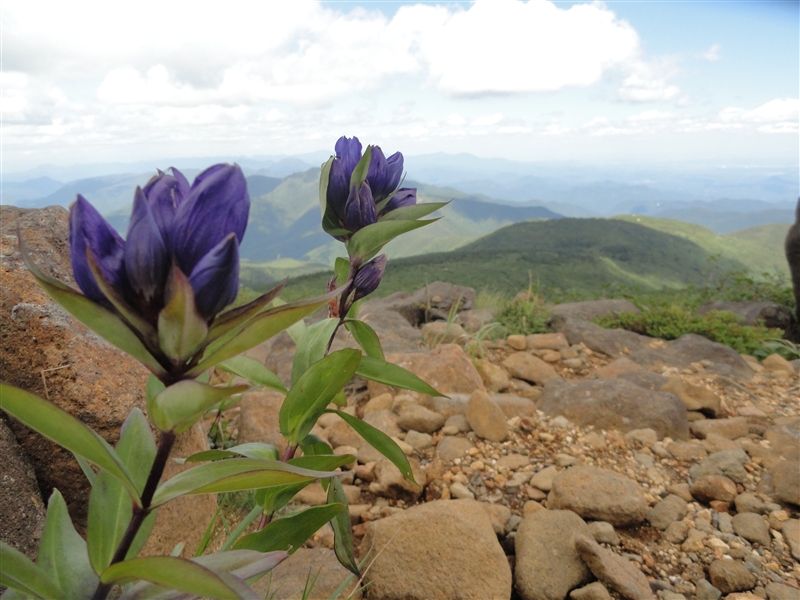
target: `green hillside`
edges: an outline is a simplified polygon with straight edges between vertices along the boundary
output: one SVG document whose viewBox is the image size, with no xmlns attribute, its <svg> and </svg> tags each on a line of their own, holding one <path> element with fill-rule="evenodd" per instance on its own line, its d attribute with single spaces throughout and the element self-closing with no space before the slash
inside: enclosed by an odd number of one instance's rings
<svg viewBox="0 0 800 600">
<path fill-rule="evenodd" d="M 711 271 L 723 271 L 744 267 L 739 261 L 723 258 L 709 262 L 710 253 L 692 241 L 619 219 L 563 219 L 514 223 L 454 251 L 399 259 L 390 258 L 385 277 L 377 294 L 384 295 L 401 290 L 411 291 L 429 282 L 438 280 L 511 294 L 527 287 L 531 279 L 542 286 L 582 292 L 596 291 L 606 285 L 623 284 L 654 290 L 705 284 Z M 329 275 L 321 273 L 292 279 L 287 290 L 290 297 L 322 291 Z"/>
<path fill-rule="evenodd" d="M 752 272 L 758 274 L 766 272 L 789 277 L 788 265 L 784 257 L 783 242 L 790 224 L 777 224 L 761 225 L 723 235 L 717 234 L 710 230 L 695 224 L 669 219 L 641 216 L 622 215 L 614 217 L 614 219 L 632 223 L 637 223 L 650 228 L 686 239 L 696 244 L 712 255 L 718 255 L 739 261 Z"/>
</svg>

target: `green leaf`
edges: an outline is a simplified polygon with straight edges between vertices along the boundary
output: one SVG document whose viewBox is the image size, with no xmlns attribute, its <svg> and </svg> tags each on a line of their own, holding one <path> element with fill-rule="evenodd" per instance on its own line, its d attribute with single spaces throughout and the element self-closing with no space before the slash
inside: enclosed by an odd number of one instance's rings
<svg viewBox="0 0 800 600">
<path fill-rule="evenodd" d="M 319 184 L 319 199 L 321 211 L 321 217 L 324 218 L 327 208 L 328 210 L 327 199 L 327 192 L 330 176 L 330 170 L 335 159 L 332 155 L 326 162 L 322 164 L 321 168 Z"/>
<path fill-rule="evenodd" d="M 85 458 L 78 454 L 73 454 L 73 455 L 90 484 L 92 487 L 96 479 L 97 475 L 91 468 L 91 466 Z"/>
<path fill-rule="evenodd" d="M 415 483 L 408 459 L 398 445 L 391 438 L 381 431 L 358 418 L 341 411 L 327 410 L 326 412 L 336 414 L 346 422 L 371 445 L 393 463 L 408 480 Z"/>
<path fill-rule="evenodd" d="M 297 344 L 293 359 L 292 372 L 292 383 L 295 384 L 311 365 L 323 358 L 329 341 L 339 323 L 339 319 L 328 318 L 306 327 L 304 335 Z"/>
<path fill-rule="evenodd" d="M 103 573 L 101 580 L 107 584 L 121 584 L 141 580 L 176 590 L 206 597 L 225 599 L 253 599 L 253 592 L 242 580 L 223 571 L 217 571 L 201 565 L 194 561 L 182 558 L 161 556 L 155 557 L 138 558 L 114 564 Z"/>
<path fill-rule="evenodd" d="M 37 565 L 49 573 L 53 574 L 65 598 L 72 599 L 90 598 L 98 585 L 98 578 L 93 571 L 89 559 L 86 543 L 74 528 L 68 513 L 66 503 L 58 490 L 54 490 L 48 502 L 45 525 L 40 542 Z"/>
<path fill-rule="evenodd" d="M 194 292 L 189 280 L 176 264 L 173 264 L 167 283 L 165 293 L 166 306 L 158 313 L 158 335 L 160 348 L 177 364 L 181 364 L 196 353 L 206 340 L 208 333 L 208 325 L 199 313 L 195 303 Z"/>
<path fill-rule="evenodd" d="M 356 576 L 362 577 L 354 554 L 352 526 L 347 500 L 343 487 L 338 478 L 330 479 L 328 491 L 328 503 L 341 503 L 345 508 L 330 521 L 334 532 L 334 550 L 339 562 Z"/>
<path fill-rule="evenodd" d="M 214 387 L 200 383 L 194 380 L 182 380 L 166 388 L 157 395 L 150 406 L 150 416 L 156 426 L 162 431 L 173 431 L 181 433 L 187 430 L 210 408 L 232 395 L 246 391 L 250 386 Z"/>
<path fill-rule="evenodd" d="M 291 554 L 299 548 L 313 534 L 345 508 L 342 504 L 335 503 L 305 509 L 285 518 L 274 520 L 261 530 L 243 537 L 233 547 L 237 549 L 250 549 L 265 552 L 277 550 L 283 550 Z"/>
<path fill-rule="evenodd" d="M 265 514 L 269 515 L 279 510 L 292 500 L 296 494 L 313 482 L 313 479 L 299 483 L 256 490 L 254 497 L 256 503 Z"/>
<path fill-rule="evenodd" d="M 381 360 L 385 359 L 380 340 L 374 330 L 366 323 L 362 321 L 353 319 L 346 321 L 345 326 L 362 349 L 363 349 L 367 356 Z"/>
<path fill-rule="evenodd" d="M 264 311 L 249 321 L 247 325 L 229 340 L 220 340 L 208 346 L 200 363 L 190 370 L 186 375 L 190 377 L 196 376 L 212 366 L 238 355 L 263 342 L 326 304 L 332 298 L 336 297 L 339 291 L 335 291 L 328 294 L 287 304 Z"/>
<path fill-rule="evenodd" d="M 0 584 L 9 588 L 20 591 L 28 595 L 45 600 L 61 599 L 65 597 L 57 583 L 44 568 L 35 564 L 23 554 L 3 541 L 0 541 Z"/>
<path fill-rule="evenodd" d="M 383 220 L 365 227 L 356 232 L 346 244 L 349 256 L 359 258 L 365 261 L 375 256 L 385 244 L 402 234 L 432 223 L 439 219 L 402 221 Z"/>
<path fill-rule="evenodd" d="M 300 443 L 300 448 L 305 456 L 324 455 L 332 455 L 333 451 L 330 445 L 314 434 L 308 434 Z"/>
<path fill-rule="evenodd" d="M 237 456 L 243 456 L 251 458 L 274 460 L 279 460 L 279 453 L 276 447 L 271 444 L 256 442 L 252 442 L 235 446 L 225 450 L 210 450 L 197 453 L 192 455 L 185 459 L 185 462 L 197 462 L 210 461 Z"/>
<path fill-rule="evenodd" d="M 391 386 L 414 391 L 434 396 L 446 397 L 413 373 L 399 366 L 371 356 L 364 356 L 356 373 L 368 379 Z"/>
<path fill-rule="evenodd" d="M 220 504 L 208 525 L 202 537 L 194 554 L 195 558 L 202 556 L 208 547 L 210 543 L 218 520 L 222 510 L 222 505 Z"/>
<path fill-rule="evenodd" d="M 288 556 L 285 552 L 262 553 L 249 550 L 238 550 L 197 557 L 190 560 L 195 563 L 218 572 L 227 572 L 241 580 L 246 580 L 270 571 Z M 142 582 L 135 585 L 122 596 L 119 600 L 177 600 L 181 598 L 185 600 L 186 595 L 182 592 L 146 582 Z"/>
<path fill-rule="evenodd" d="M 263 488 L 301 482 L 311 479 L 326 478 L 336 475 L 328 472 L 308 470 L 278 461 L 244 458 L 207 463 L 182 472 L 160 486 L 154 495 L 152 506 L 159 506 L 177 497 L 188 494 L 212 493 L 238 491 Z"/>
<path fill-rule="evenodd" d="M 349 279 L 351 266 L 349 260 L 342 257 L 337 257 L 334 266 L 334 272 L 336 276 L 336 282 L 337 286 L 341 286 Z"/>
<path fill-rule="evenodd" d="M 285 394 L 288 390 L 278 376 L 261 363 L 251 358 L 244 356 L 237 356 L 219 363 L 216 367 L 222 370 L 244 378 L 258 385 L 274 389 Z"/>
<path fill-rule="evenodd" d="M 292 445 L 296 445 L 306 437 L 329 402 L 354 375 L 361 359 L 361 353 L 353 349 L 345 349 L 332 353 L 310 366 L 288 393 L 280 409 L 279 418 L 280 431 Z"/>
<path fill-rule="evenodd" d="M 87 536 L 89 558 L 95 573 L 100 574 L 108 567 L 133 515 L 133 506 L 130 498 L 121 484 L 106 471 L 101 471 L 97 477 L 90 496 L 88 513 Z M 157 451 L 149 426 L 141 410 L 135 407 L 122 426 L 120 438 L 116 450 L 117 454 L 128 468 L 139 493 L 143 490 Z M 127 557 L 131 558 L 136 555 L 129 552 Z"/>
<path fill-rule="evenodd" d="M 368 175 L 372 151 L 372 146 L 367 146 L 361 158 L 352 172 L 349 184 L 349 189 L 354 186 L 359 190 L 361 186 L 366 180 Z"/>
<path fill-rule="evenodd" d="M 76 454 L 80 455 L 101 468 L 106 470 L 120 480 L 137 503 L 140 501 L 136 487 L 127 468 L 108 443 L 94 431 L 62 409 L 35 395 L 4 383 L 0 383 L 0 408 L 26 425 L 57 444 Z"/>
<path fill-rule="evenodd" d="M 274 288 L 247 304 L 237 307 L 231 309 L 218 315 L 212 324 L 207 337 L 207 343 L 210 343 L 222 337 L 233 333 L 242 327 L 250 320 L 260 313 L 264 311 L 269 303 L 274 301 L 286 284 L 286 279 Z"/>
<path fill-rule="evenodd" d="M 394 210 L 384 215 L 380 218 L 380 222 L 398 220 L 415 220 L 424 217 L 449 204 L 449 202 L 440 202 L 436 203 L 427 203 L 401 207 Z"/>
<path fill-rule="evenodd" d="M 166 375 L 166 370 L 150 352 L 132 329 L 117 315 L 100 305 L 95 303 L 63 283 L 43 273 L 30 258 L 21 243 L 20 249 L 23 260 L 33 276 L 49 296 L 82 323 L 116 347 L 129 354 L 158 376 Z"/>
</svg>

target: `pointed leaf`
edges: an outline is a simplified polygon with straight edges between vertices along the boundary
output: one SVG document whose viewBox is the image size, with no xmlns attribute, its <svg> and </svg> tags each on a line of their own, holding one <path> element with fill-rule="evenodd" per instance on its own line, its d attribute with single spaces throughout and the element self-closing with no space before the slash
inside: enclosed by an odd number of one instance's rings
<svg viewBox="0 0 800 600">
<path fill-rule="evenodd" d="M 37 565 L 53 575 L 65 597 L 71 599 L 79 599 L 90 598 L 99 581 L 90 564 L 86 543 L 74 528 L 68 513 L 66 503 L 58 491 L 54 490 L 48 502 L 45 525 L 40 542 Z"/>
<path fill-rule="evenodd" d="M 366 181 L 368 174 L 371 161 L 372 150 L 372 146 L 367 146 L 361 158 L 352 172 L 349 184 L 350 188 L 354 186 L 358 189 Z"/>
<path fill-rule="evenodd" d="M 233 547 L 237 549 L 250 549 L 265 552 L 277 550 L 283 550 L 291 554 L 299 548 L 313 534 L 345 508 L 342 504 L 335 503 L 309 508 L 284 518 L 274 520 L 261 530 L 243 537 Z"/>
<path fill-rule="evenodd" d="M 248 390 L 249 386 L 214 387 L 200 383 L 194 380 L 182 380 L 166 388 L 157 395 L 149 408 L 151 420 L 162 431 L 174 431 L 179 434 L 187 430 L 209 409 L 223 400 L 233 395 Z"/>
<path fill-rule="evenodd" d="M 413 373 L 397 365 L 369 356 L 364 356 L 356 373 L 368 379 L 394 387 L 406 389 L 433 396 L 445 397 L 445 395 L 439 392 Z"/>
<path fill-rule="evenodd" d="M 217 368 L 244 378 L 253 383 L 279 391 L 285 394 L 288 390 L 278 376 L 261 363 L 251 358 L 244 356 L 238 356 L 229 359 L 218 364 Z"/>
<path fill-rule="evenodd" d="M 335 291 L 325 295 L 290 303 L 264 311 L 249 321 L 245 327 L 229 340 L 218 340 L 207 348 L 200 363 L 186 374 L 190 377 L 198 375 L 210 367 L 238 355 L 268 339 L 326 304 L 332 298 L 336 297 L 339 291 Z"/>
<path fill-rule="evenodd" d="M 440 202 L 436 203 L 426 203 L 400 207 L 380 217 L 379 222 L 399 220 L 416 220 L 426 216 L 449 204 L 449 202 Z"/>
<path fill-rule="evenodd" d="M 223 571 L 215 571 L 190 560 L 176 557 L 145 557 L 113 564 L 102 574 L 101 581 L 108 584 L 120 584 L 141 580 L 192 594 L 214 598 L 253 599 L 254 593 L 242 580 Z"/>
<path fill-rule="evenodd" d="M 234 456 L 243 456 L 251 458 L 274 460 L 279 460 L 279 453 L 276 447 L 271 444 L 255 442 L 238 445 L 225 450 L 210 450 L 194 454 L 185 459 L 185 462 L 197 462 L 217 460 Z"/>
<path fill-rule="evenodd" d="M 349 278 L 351 266 L 349 260 L 342 257 L 337 257 L 334 266 L 334 272 L 336 276 L 336 280 L 337 286 L 342 286 Z"/>
<path fill-rule="evenodd" d="M 90 463 L 84 458 L 81 455 L 72 453 L 73 455 L 90 484 L 90 485 L 94 485 L 97 475 L 92 469 Z"/>
<path fill-rule="evenodd" d="M 327 410 L 326 412 L 336 414 L 345 421 L 371 445 L 393 463 L 408 480 L 416 483 L 407 458 L 396 442 L 380 430 L 366 423 L 358 418 L 341 411 Z"/>
<path fill-rule="evenodd" d="M 310 434 L 300 442 L 300 448 L 305 456 L 328 455 L 332 455 L 333 451 L 330 445 L 314 434 Z"/>
<path fill-rule="evenodd" d="M 296 383 L 311 365 L 323 358 L 329 341 L 339 323 L 339 319 L 328 318 L 306 327 L 304 335 L 297 344 L 293 360 L 292 373 L 292 384 Z"/>
<path fill-rule="evenodd" d="M 362 349 L 363 349 L 367 356 L 381 360 L 385 359 L 380 340 L 376 332 L 366 323 L 359 320 L 353 319 L 346 321 L 345 326 Z"/>
<path fill-rule="evenodd" d="M 176 363 L 183 363 L 197 352 L 206 339 L 208 332 L 208 327 L 205 321 L 198 311 L 195 301 L 194 292 L 190 281 L 174 263 L 167 282 L 166 297 L 166 305 L 160 312 L 158 316 L 158 338 L 161 349 Z"/>
<path fill-rule="evenodd" d="M 56 582 L 45 569 L 35 564 L 23 554 L 3 541 L 0 541 L 0 584 L 9 588 L 20 591 L 28 595 L 45 600 L 66 598 Z"/>
<path fill-rule="evenodd" d="M 329 402 L 353 376 L 361 360 L 360 352 L 353 349 L 345 349 L 332 353 L 310 366 L 288 393 L 280 409 L 279 418 L 280 432 L 295 446 L 306 437 Z"/>
<path fill-rule="evenodd" d="M 60 281 L 45 274 L 34 264 L 21 244 L 20 248 L 23 261 L 39 284 L 51 298 L 81 322 L 116 347 L 129 354 L 158 376 L 166 375 L 166 370 L 148 350 L 144 344 L 122 319 L 107 309 L 95 303 Z"/>
<path fill-rule="evenodd" d="M 286 279 L 275 287 L 249 303 L 231 309 L 218 315 L 212 324 L 208 335 L 207 342 L 210 343 L 225 335 L 232 333 L 244 326 L 247 322 L 266 309 L 268 304 L 274 301 L 286 284 Z"/>
<path fill-rule="evenodd" d="M 349 256 L 359 258 L 365 261 L 375 256 L 385 244 L 402 234 L 432 223 L 439 219 L 429 220 L 401 221 L 387 221 L 383 220 L 365 227 L 356 232 L 346 244 Z"/>
<path fill-rule="evenodd" d="M 135 485 L 127 468 L 108 443 L 94 431 L 57 406 L 35 395 L 4 383 L 0 383 L 0 408 L 37 432 L 70 451 L 81 456 L 110 473 L 120 480 L 137 503 L 139 498 Z"/>
<path fill-rule="evenodd" d="M 335 473 L 308 470 L 278 461 L 244 458 L 212 462 L 201 465 L 180 473 L 160 486 L 154 495 L 152 506 L 159 506 L 180 495 L 238 491 L 283 485 L 321 478 L 334 477 Z"/>
<path fill-rule="evenodd" d="M 327 191 L 329 183 L 331 167 L 336 157 L 332 156 L 321 166 L 319 185 L 319 197 L 321 212 L 321 218 L 325 216 L 327 208 Z"/>
<path fill-rule="evenodd" d="M 354 551 L 352 525 L 346 496 L 342 484 L 337 478 L 330 480 L 328 492 L 328 503 L 341 503 L 345 508 L 330 521 L 334 532 L 334 550 L 340 564 L 357 576 L 361 577 Z"/>
</svg>

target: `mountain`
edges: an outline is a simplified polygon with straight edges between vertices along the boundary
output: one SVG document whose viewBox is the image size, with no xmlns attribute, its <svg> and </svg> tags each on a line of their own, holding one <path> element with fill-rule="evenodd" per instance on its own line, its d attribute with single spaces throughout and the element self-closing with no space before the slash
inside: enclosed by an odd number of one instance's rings
<svg viewBox="0 0 800 600">
<path fill-rule="evenodd" d="M 47 177 L 44 176 L 19 182 L 9 181 L 3 181 L 2 186 L 2 203 L 8 205 L 21 206 L 26 201 L 50 195 L 64 185 L 63 182 Z"/>
<path fill-rule="evenodd" d="M 700 225 L 717 233 L 724 234 L 758 225 L 777 224 L 784 224 L 789 225 L 795 221 L 794 211 L 790 204 L 786 203 L 787 208 L 774 208 L 750 212 L 710 210 L 701 205 L 669 208 L 655 213 L 658 217 Z"/>
</svg>

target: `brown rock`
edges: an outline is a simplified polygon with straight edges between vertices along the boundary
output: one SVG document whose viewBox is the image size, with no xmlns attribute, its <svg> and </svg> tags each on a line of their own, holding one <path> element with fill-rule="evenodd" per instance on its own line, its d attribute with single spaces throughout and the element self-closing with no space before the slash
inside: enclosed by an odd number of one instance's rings
<svg viewBox="0 0 800 600">
<path fill-rule="evenodd" d="M 591 322 L 571 317 L 564 318 L 557 316 L 552 319 L 553 326 L 565 335 L 569 343 L 573 345 L 582 343 L 593 351 L 602 353 L 616 358 L 649 348 L 652 339 L 629 331 L 618 329 L 606 329 Z"/>
<path fill-rule="evenodd" d="M 686 334 L 675 340 L 671 341 L 664 347 L 641 350 L 630 355 L 630 359 L 646 368 L 654 370 L 665 367 L 689 368 L 694 363 L 709 361 L 712 365 L 706 368 L 706 372 L 746 380 L 753 378 L 754 371 L 742 357 L 733 349 L 725 345 L 713 342 L 702 336 L 695 334 Z"/>
<path fill-rule="evenodd" d="M 708 457 L 708 453 L 701 444 L 694 442 L 671 442 L 666 448 L 669 453 L 678 461 L 691 462 L 702 460 Z"/>
<path fill-rule="evenodd" d="M 488 361 L 476 361 L 475 366 L 488 391 L 495 392 L 500 392 L 509 388 L 511 384 L 510 379 L 505 369 Z"/>
<path fill-rule="evenodd" d="M 709 575 L 712 585 L 724 594 L 746 591 L 755 587 L 756 581 L 756 576 L 752 573 L 740 562 L 733 560 L 715 560 L 709 567 Z"/>
<path fill-rule="evenodd" d="M 796 374 L 795 370 L 791 363 L 777 353 L 774 353 L 765 358 L 761 363 L 767 371 L 773 373 L 781 371 L 793 376 Z"/>
<path fill-rule="evenodd" d="M 497 442 L 504 440 L 508 433 L 506 418 L 503 412 L 485 391 L 475 390 L 471 395 L 467 406 L 466 417 L 472 430 L 481 438 Z"/>
<path fill-rule="evenodd" d="M 754 513 L 744 512 L 736 515 L 732 518 L 732 522 L 735 533 L 749 542 L 756 543 L 766 547 L 770 547 L 770 540 L 769 527 L 766 520 L 759 515 Z"/>
<path fill-rule="evenodd" d="M 730 502 L 734 500 L 737 494 L 736 484 L 727 477 L 719 475 L 708 475 L 700 478 L 693 482 L 690 489 L 693 497 L 702 502 L 708 503 L 714 500 L 719 500 L 725 502 Z"/>
<path fill-rule="evenodd" d="M 511 570 L 487 515 L 477 502 L 470 500 L 446 500 L 426 503 L 371 523 L 361 545 L 362 552 L 370 551 L 374 560 L 367 575 L 367 597 L 383 600 L 425 600 L 429 598 L 439 598 L 443 600 L 485 600 L 491 598 L 510 598 L 512 589 Z"/>
<path fill-rule="evenodd" d="M 446 321 L 434 321 L 423 325 L 420 330 L 424 341 L 428 346 L 434 346 L 442 344 L 456 344 L 463 345 L 468 341 L 469 337 L 466 331 L 458 323 L 449 323 Z"/>
<path fill-rule="evenodd" d="M 491 398 L 500 408 L 507 419 L 517 416 L 526 416 L 533 417 L 536 413 L 536 406 L 535 402 L 527 398 L 513 394 L 492 394 Z"/>
<path fill-rule="evenodd" d="M 719 414 L 721 402 L 720 398 L 711 390 L 685 381 L 680 376 L 673 376 L 669 378 L 668 383 L 661 388 L 661 391 L 673 393 L 683 401 L 688 411 L 699 411 L 708 416 L 715 417 Z"/>
<path fill-rule="evenodd" d="M 703 439 L 712 434 L 731 440 L 747 436 L 749 432 L 749 426 L 746 417 L 734 417 L 725 419 L 709 419 L 693 422 L 690 427 L 691 432 L 699 438 Z"/>
<path fill-rule="evenodd" d="M 559 333 L 531 334 L 526 337 L 526 345 L 527 349 L 535 349 L 558 350 L 569 347 L 569 343 L 563 333 Z"/>
<path fill-rule="evenodd" d="M 440 459 L 444 462 L 451 462 L 456 458 L 462 458 L 474 445 L 468 438 L 453 436 L 448 436 L 441 439 L 437 446 L 437 453 Z"/>
<path fill-rule="evenodd" d="M 588 585 L 570 592 L 569 598 L 572 600 L 611 600 L 611 596 L 603 584 L 599 582 L 594 582 Z"/>
<path fill-rule="evenodd" d="M 286 439 L 280 434 L 278 417 L 285 395 L 275 391 L 262 389 L 245 393 L 240 403 L 240 416 L 238 422 L 238 429 L 237 444 L 256 442 L 273 444 L 282 453 L 286 447 Z"/>
<path fill-rule="evenodd" d="M 385 458 L 381 458 L 377 461 L 373 470 L 374 481 L 370 484 L 369 489 L 374 494 L 390 498 L 415 500 L 419 498 L 427 482 L 425 472 L 421 469 L 418 461 L 414 458 L 408 458 L 410 464 L 415 483 L 410 481 L 404 477 L 400 471 L 392 462 Z"/>
<path fill-rule="evenodd" d="M 442 415 L 419 405 L 414 404 L 410 404 L 403 407 L 398 414 L 397 425 L 402 429 L 406 431 L 412 430 L 425 433 L 433 433 L 441 428 L 444 424 L 445 420 Z"/>
<path fill-rule="evenodd" d="M 549 364 L 535 356 L 526 352 L 516 352 L 503 361 L 503 365 L 511 376 L 539 385 L 542 385 L 549 380 L 559 378 L 558 374 Z"/>
<path fill-rule="evenodd" d="M 527 347 L 526 336 L 517 334 L 515 335 L 509 335 L 506 340 L 507 345 L 511 348 L 518 351 L 525 350 Z"/>
<path fill-rule="evenodd" d="M 790 519 L 783 523 L 784 524 L 781 531 L 785 540 L 789 546 L 791 554 L 796 560 L 800 561 L 800 519 Z"/>
<path fill-rule="evenodd" d="M 602 367 L 596 370 L 594 373 L 597 378 L 610 378 L 617 377 L 624 374 L 631 373 L 644 370 L 643 367 L 637 364 L 625 357 L 621 357 Z"/>
<path fill-rule="evenodd" d="M 581 557 L 598 580 L 628 600 L 655 600 L 645 575 L 635 567 L 629 561 L 602 547 L 590 536 L 578 534 L 575 537 L 575 545 Z"/>
</svg>

